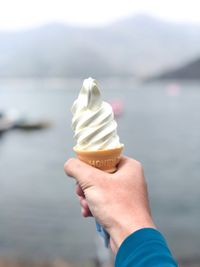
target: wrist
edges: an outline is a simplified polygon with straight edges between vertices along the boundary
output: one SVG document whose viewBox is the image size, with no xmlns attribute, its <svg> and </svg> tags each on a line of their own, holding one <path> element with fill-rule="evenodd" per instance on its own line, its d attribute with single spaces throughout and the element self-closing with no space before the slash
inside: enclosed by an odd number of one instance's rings
<svg viewBox="0 0 200 267">
<path fill-rule="evenodd" d="M 111 237 L 115 247 L 116 253 L 117 251 L 125 239 L 130 235 L 139 230 L 143 228 L 152 228 L 156 229 L 156 227 L 151 217 L 149 216 L 143 216 L 145 217 L 140 219 L 134 220 L 128 220 L 124 219 L 117 222 L 114 225 L 110 230 L 109 233 Z"/>
</svg>

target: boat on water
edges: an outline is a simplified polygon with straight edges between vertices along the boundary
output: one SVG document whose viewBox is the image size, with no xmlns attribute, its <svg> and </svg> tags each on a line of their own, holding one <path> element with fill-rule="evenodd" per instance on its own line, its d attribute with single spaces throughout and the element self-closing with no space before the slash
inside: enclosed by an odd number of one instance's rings
<svg viewBox="0 0 200 267">
<path fill-rule="evenodd" d="M 20 117 L 18 112 L 13 110 L 10 110 L 5 112 L 1 111 L 0 114 L 0 132 L 3 132 L 11 129 L 20 121 Z"/>
<path fill-rule="evenodd" d="M 0 119 L 0 133 L 8 130 L 12 128 L 13 125 L 12 122 L 5 120 L 1 118 Z"/>
<path fill-rule="evenodd" d="M 32 120 L 34 121 L 25 121 L 17 124 L 15 127 L 16 128 L 28 131 L 34 130 L 38 130 L 46 128 L 49 128 L 51 126 L 50 122 L 45 120 L 36 121 Z"/>
<path fill-rule="evenodd" d="M 50 127 L 50 122 L 46 120 L 31 120 L 31 119 L 26 117 L 16 110 L 11 110 L 4 112 L 0 112 L 0 133 L 2 133 L 12 129 L 16 129 L 29 130 L 37 130 Z"/>
</svg>

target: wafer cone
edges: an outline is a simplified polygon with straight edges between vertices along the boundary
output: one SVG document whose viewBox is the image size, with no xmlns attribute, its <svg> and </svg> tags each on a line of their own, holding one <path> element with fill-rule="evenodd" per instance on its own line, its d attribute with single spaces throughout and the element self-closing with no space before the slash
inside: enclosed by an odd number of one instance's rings
<svg viewBox="0 0 200 267">
<path fill-rule="evenodd" d="M 76 153 L 78 158 L 82 161 L 90 165 L 103 171 L 111 173 L 115 172 L 117 168 L 117 164 L 118 164 L 120 160 L 120 156 L 124 146 L 122 144 L 120 147 L 113 149 L 102 150 L 92 151 L 87 151 L 79 150 L 75 147 L 73 148 Z"/>
</svg>

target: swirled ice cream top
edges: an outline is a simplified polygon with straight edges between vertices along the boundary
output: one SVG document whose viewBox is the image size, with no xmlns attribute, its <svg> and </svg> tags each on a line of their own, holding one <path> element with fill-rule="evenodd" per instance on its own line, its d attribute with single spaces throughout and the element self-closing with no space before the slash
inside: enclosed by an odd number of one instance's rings
<svg viewBox="0 0 200 267">
<path fill-rule="evenodd" d="M 77 143 L 75 148 L 79 150 L 86 150 L 90 151 L 110 149 L 116 148 L 121 146 L 117 132 L 117 124 L 114 118 L 112 107 L 109 103 L 102 101 L 101 95 L 97 83 L 97 81 L 91 78 L 89 78 L 84 80 L 83 84 L 78 97 L 75 101 L 73 105 L 71 110 L 73 115 L 72 122 L 72 127 L 74 131 L 74 137 Z"/>
</svg>

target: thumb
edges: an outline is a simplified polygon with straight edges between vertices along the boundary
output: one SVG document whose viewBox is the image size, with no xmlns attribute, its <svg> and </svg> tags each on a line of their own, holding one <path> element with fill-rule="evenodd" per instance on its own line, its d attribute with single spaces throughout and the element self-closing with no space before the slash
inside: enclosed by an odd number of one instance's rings
<svg viewBox="0 0 200 267">
<path fill-rule="evenodd" d="M 100 178 L 101 180 L 105 174 L 104 172 L 89 165 L 79 160 L 80 159 L 71 158 L 65 163 L 64 168 L 65 171 L 68 176 L 73 177 L 74 177 L 79 184 L 83 190 L 87 189 L 87 188 L 97 184 Z"/>
</svg>

